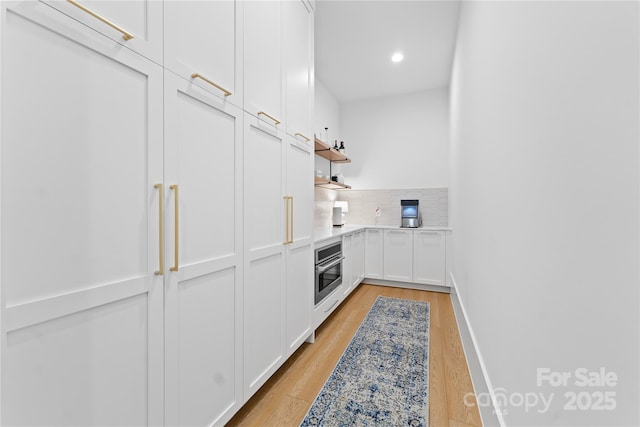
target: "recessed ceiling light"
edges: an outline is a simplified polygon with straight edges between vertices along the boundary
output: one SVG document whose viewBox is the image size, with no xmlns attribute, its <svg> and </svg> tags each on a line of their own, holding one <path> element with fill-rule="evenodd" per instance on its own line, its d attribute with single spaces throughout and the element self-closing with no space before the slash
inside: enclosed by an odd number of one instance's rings
<svg viewBox="0 0 640 427">
<path fill-rule="evenodd" d="M 391 60 L 396 63 L 399 62 L 400 62 L 404 59 L 404 55 L 402 53 L 398 52 L 397 52 L 393 54 Z"/>
</svg>

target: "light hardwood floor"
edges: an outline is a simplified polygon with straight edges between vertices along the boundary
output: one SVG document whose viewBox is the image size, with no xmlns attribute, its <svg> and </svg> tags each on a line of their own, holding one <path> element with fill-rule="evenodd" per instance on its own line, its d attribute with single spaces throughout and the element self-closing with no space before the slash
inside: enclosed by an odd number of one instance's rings
<svg viewBox="0 0 640 427">
<path fill-rule="evenodd" d="M 227 425 L 232 426 L 298 426 L 330 374 L 378 295 L 430 302 L 429 381 L 429 426 L 434 427 L 482 427 L 477 406 L 468 407 L 464 402 L 465 395 L 473 390 L 449 294 L 362 284 L 349 297 L 316 331 L 316 340 L 314 344 L 305 343 L 249 401 Z"/>
</svg>

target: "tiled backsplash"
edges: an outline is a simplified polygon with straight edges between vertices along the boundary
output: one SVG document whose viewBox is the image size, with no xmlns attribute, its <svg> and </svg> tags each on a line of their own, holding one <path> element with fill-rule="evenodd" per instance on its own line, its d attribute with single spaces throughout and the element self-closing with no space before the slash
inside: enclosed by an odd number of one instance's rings
<svg viewBox="0 0 640 427">
<path fill-rule="evenodd" d="M 343 200 L 349 203 L 349 212 L 345 214 L 345 223 L 350 224 L 373 225 L 400 225 L 401 212 L 400 203 L 401 199 L 418 199 L 422 218 L 422 224 L 428 226 L 448 226 L 448 188 L 432 188 L 401 190 L 356 190 L 334 191 L 315 187 L 315 227 L 331 226 L 332 222 L 331 217 L 334 200 Z M 380 216 L 376 217 L 376 208 L 380 208 Z"/>
<path fill-rule="evenodd" d="M 337 191 L 327 189 L 319 187 L 315 187 L 315 210 L 314 215 L 315 223 L 315 227 L 330 227 L 332 224 L 332 209 L 335 200 L 337 200 L 338 195 Z"/>
</svg>

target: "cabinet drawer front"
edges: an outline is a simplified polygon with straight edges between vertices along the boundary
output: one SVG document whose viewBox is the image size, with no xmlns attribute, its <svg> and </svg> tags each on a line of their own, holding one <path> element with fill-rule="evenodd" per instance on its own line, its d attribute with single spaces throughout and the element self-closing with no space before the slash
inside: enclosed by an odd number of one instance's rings
<svg viewBox="0 0 640 427">
<path fill-rule="evenodd" d="M 163 10 L 162 1 L 152 0 L 136 0 L 118 1 L 96 0 L 89 1 L 85 0 L 75 0 L 71 2 L 64 0 L 40 0 L 59 11 L 124 46 L 162 65 Z"/>
<path fill-rule="evenodd" d="M 283 6 L 285 37 L 286 89 L 286 103 L 287 107 L 286 132 L 294 137 L 298 132 L 308 138 L 312 138 L 310 130 L 311 93 L 310 54 L 312 37 L 311 32 L 313 16 L 301 0 L 281 2 Z"/>
<path fill-rule="evenodd" d="M 344 285 L 341 285 L 329 296 L 322 301 L 320 305 L 316 306 L 314 310 L 314 322 L 315 328 L 321 325 L 332 312 L 337 308 L 344 297 L 344 291 L 343 289 Z"/>
<path fill-rule="evenodd" d="M 164 2 L 164 47 L 165 67 L 184 78 L 192 79 L 195 84 L 221 97 L 225 97 L 225 91 L 231 92 L 226 98 L 236 105 L 241 105 L 241 99 L 238 92 L 240 88 L 235 79 L 236 65 L 236 2 L 232 0 L 200 1 L 196 0 L 181 1 L 170 0 Z M 192 78 L 196 73 L 203 78 Z"/>
<path fill-rule="evenodd" d="M 282 64 L 282 6 L 280 1 L 249 1 L 244 3 L 244 77 L 244 84 L 245 110 L 253 115 L 263 112 L 274 118 L 262 117 L 266 120 L 285 122 L 282 107 L 283 81 L 284 74 Z"/>
</svg>

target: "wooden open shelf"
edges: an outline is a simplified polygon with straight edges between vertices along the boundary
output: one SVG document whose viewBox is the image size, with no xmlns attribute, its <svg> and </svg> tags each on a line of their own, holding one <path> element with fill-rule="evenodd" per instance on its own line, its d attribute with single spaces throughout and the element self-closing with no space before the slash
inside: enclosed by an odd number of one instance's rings
<svg viewBox="0 0 640 427">
<path fill-rule="evenodd" d="M 351 187 L 347 185 L 337 182 L 333 181 L 323 178 L 315 177 L 315 186 L 331 189 L 338 190 L 351 189 Z"/>
<path fill-rule="evenodd" d="M 327 143 L 315 137 L 315 154 L 320 156 L 332 162 L 337 163 L 351 163 L 351 159 L 346 156 L 338 151 L 334 149 Z"/>
</svg>

